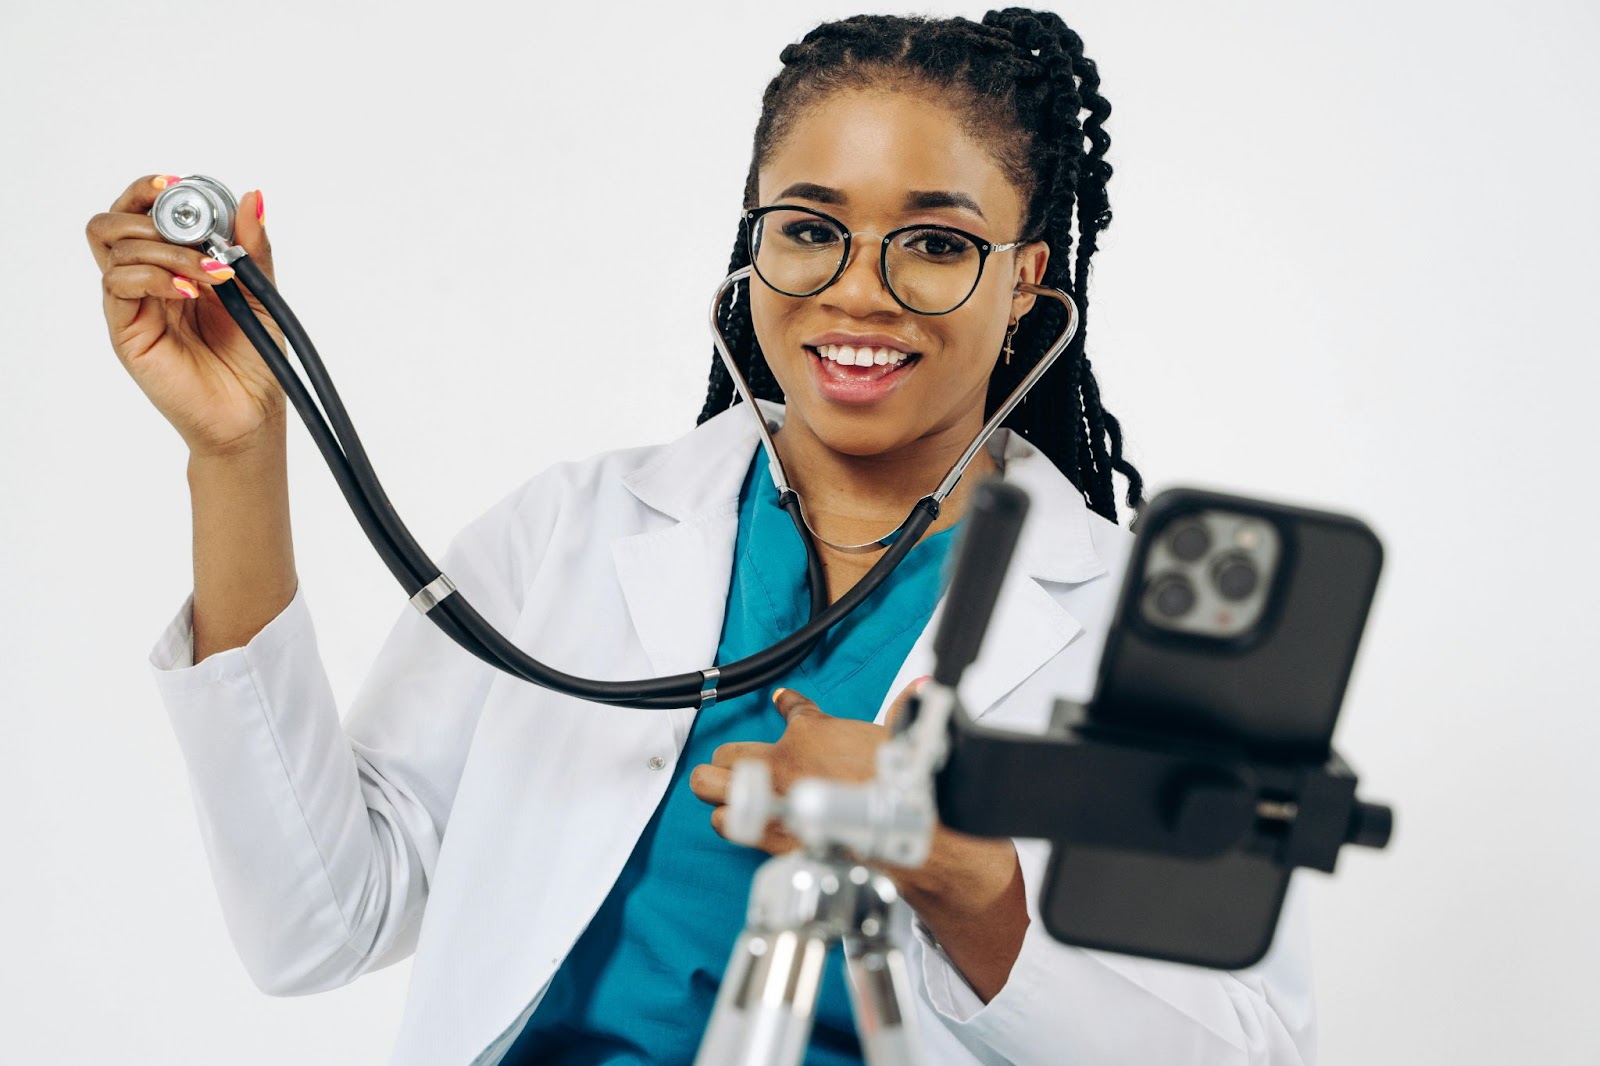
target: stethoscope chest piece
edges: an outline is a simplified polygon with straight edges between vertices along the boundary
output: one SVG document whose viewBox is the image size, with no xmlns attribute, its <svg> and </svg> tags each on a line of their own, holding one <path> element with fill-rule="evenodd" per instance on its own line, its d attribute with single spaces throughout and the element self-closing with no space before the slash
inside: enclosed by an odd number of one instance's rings
<svg viewBox="0 0 1600 1066">
<path fill-rule="evenodd" d="M 190 175 L 164 189 L 158 196 L 150 212 L 159 233 L 170 243 L 189 246 L 200 246 L 214 242 L 231 245 L 238 204 L 232 193 L 222 183 L 203 175 Z"/>
</svg>

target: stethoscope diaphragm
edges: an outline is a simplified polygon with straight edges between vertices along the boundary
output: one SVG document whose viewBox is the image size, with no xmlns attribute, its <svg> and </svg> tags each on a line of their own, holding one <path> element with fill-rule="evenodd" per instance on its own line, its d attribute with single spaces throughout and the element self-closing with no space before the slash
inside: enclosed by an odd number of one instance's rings
<svg viewBox="0 0 1600 1066">
<path fill-rule="evenodd" d="M 189 246 L 202 246 L 214 241 L 223 245 L 231 244 L 238 203 L 229 189 L 221 183 L 204 175 L 189 175 L 170 185 L 160 193 L 149 213 L 163 238 L 171 243 Z"/>
</svg>

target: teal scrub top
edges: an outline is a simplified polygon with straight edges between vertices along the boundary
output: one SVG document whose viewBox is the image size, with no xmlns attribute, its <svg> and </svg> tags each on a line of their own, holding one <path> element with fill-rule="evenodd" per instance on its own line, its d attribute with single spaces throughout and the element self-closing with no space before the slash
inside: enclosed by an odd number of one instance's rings
<svg viewBox="0 0 1600 1066">
<path fill-rule="evenodd" d="M 626 1066 L 693 1062 L 736 939 L 743 928 L 752 876 L 768 854 L 724 840 L 710 826 L 711 807 L 692 794 L 688 777 L 695 766 L 710 762 L 716 747 L 731 741 L 777 742 L 786 724 L 769 700 L 773 689 L 784 686 L 810 698 L 828 715 L 871 721 L 937 603 L 954 527 L 921 540 L 869 600 L 833 629 L 794 672 L 767 689 L 722 701 L 698 713 L 667 791 L 609 894 L 553 978 L 550 987 L 502 1062 Z M 783 509 L 760 450 L 742 486 L 733 570 L 716 663 L 731 662 L 766 648 L 804 624 L 809 613 L 804 545 Z M 862 1063 L 846 991 L 842 953 L 836 945 L 828 960 L 805 1064 L 813 1066 Z"/>
</svg>

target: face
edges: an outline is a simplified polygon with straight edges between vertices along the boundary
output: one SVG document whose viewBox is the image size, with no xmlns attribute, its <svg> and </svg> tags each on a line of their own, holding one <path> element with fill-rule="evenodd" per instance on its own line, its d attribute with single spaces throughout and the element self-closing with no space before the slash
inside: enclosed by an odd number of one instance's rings
<svg viewBox="0 0 1600 1066">
<path fill-rule="evenodd" d="M 956 112 L 930 95 L 898 90 L 843 90 L 824 98 L 798 117 L 758 173 L 758 206 L 783 204 L 816 209 L 842 222 L 853 232 L 848 265 L 833 284 L 812 297 L 790 298 L 752 276 L 749 302 L 757 338 L 788 405 L 784 436 L 801 433 L 837 453 L 892 458 L 910 449 L 966 445 L 981 426 L 988 381 L 1010 323 L 1033 307 L 1034 296 L 1014 293 L 1018 281 L 1039 282 L 1049 251 L 1042 241 L 988 254 L 977 288 L 957 310 L 944 315 L 921 315 L 899 305 L 880 273 L 881 236 L 914 223 L 955 227 L 996 244 L 1019 238 L 1025 205 L 987 148 L 967 135 Z M 845 366 L 825 355 L 843 346 L 885 348 L 906 357 L 883 365 Z"/>
</svg>

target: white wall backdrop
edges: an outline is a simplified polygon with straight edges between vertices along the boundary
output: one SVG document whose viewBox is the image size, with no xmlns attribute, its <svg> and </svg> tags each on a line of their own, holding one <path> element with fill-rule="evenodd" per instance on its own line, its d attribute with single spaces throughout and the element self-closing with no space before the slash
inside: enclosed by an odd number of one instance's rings
<svg viewBox="0 0 1600 1066">
<path fill-rule="evenodd" d="M 11 817 L 0 882 L 0 1062 L 384 1063 L 397 1025 L 409 963 L 310 999 L 260 995 L 234 957 L 209 880 L 178 754 L 144 658 L 191 585 L 185 450 L 111 354 L 82 226 L 138 174 L 209 172 L 241 191 L 262 187 L 283 290 L 315 336 L 394 503 L 429 551 L 548 462 L 675 436 L 693 424 L 710 355 L 703 308 L 728 256 L 760 93 L 784 44 L 855 2 L 529 5 L 0 2 L 1 188 L 9 235 L 0 276 L 0 347 L 8 376 L 0 422 L 0 556 L 4 561 L 0 802 Z M 1595 624 L 1596 290 L 1600 14 L 1589 0 L 1138 3 L 1080 0 L 1057 5 L 1097 58 L 1111 103 L 1114 221 L 1097 262 L 1089 337 L 1103 392 L 1152 488 L 1190 481 L 1362 513 L 1385 537 L 1389 562 L 1337 738 L 1373 795 L 1396 803 L 1399 829 L 1390 852 L 1347 854 L 1334 878 L 1311 874 L 1324 1063 L 1600 1063 L 1600 958 Z M 348 700 L 404 603 L 298 423 L 290 429 L 297 563 L 336 693 Z M 615 242 L 619 204 L 671 204 L 671 269 L 637 272 Z M 978 17 L 984 8 L 935 4 L 925 9 Z"/>
</svg>

